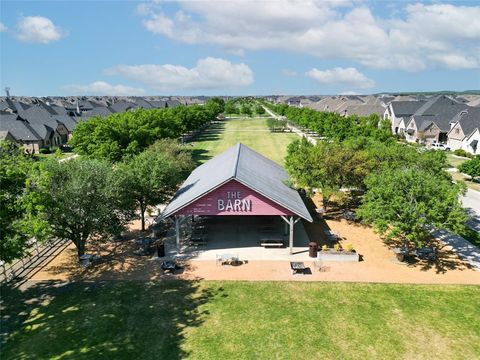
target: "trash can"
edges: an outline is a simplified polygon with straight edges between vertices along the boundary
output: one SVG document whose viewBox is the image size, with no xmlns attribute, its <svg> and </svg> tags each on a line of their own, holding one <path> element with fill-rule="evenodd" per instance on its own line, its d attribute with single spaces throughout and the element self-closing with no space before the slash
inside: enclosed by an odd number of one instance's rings
<svg viewBox="0 0 480 360">
<path fill-rule="evenodd" d="M 158 257 L 165 257 L 165 245 L 162 243 L 157 243 L 157 253 Z"/>
<path fill-rule="evenodd" d="M 317 251 L 318 247 L 317 243 L 313 242 L 310 242 L 309 245 L 309 257 L 316 258 L 317 256 Z"/>
</svg>

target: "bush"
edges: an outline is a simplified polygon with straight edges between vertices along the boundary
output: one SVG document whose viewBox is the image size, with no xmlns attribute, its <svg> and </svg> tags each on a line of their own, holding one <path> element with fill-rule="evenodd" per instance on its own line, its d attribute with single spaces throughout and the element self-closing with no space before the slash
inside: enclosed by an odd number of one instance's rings
<svg viewBox="0 0 480 360">
<path fill-rule="evenodd" d="M 337 242 L 334 246 L 335 251 L 340 251 L 341 249 L 341 245 L 338 243 Z"/>
<path fill-rule="evenodd" d="M 322 251 L 328 251 L 328 247 L 325 243 L 321 248 Z"/>
<path fill-rule="evenodd" d="M 48 148 L 46 147 L 42 147 L 40 148 L 39 149 L 39 153 L 42 154 L 50 154 L 51 152 L 52 151 Z"/>
<path fill-rule="evenodd" d="M 463 163 L 459 166 L 459 170 L 463 173 L 470 175 L 472 178 L 475 177 L 480 176 L 480 158 L 476 156 L 476 158 L 467 161 Z"/>
<path fill-rule="evenodd" d="M 353 244 L 349 243 L 345 245 L 345 250 L 349 252 L 353 252 L 354 249 Z"/>
<path fill-rule="evenodd" d="M 459 156 L 464 157 L 473 158 L 473 155 L 469 153 L 462 149 L 458 149 L 454 151 L 453 154 Z"/>
</svg>

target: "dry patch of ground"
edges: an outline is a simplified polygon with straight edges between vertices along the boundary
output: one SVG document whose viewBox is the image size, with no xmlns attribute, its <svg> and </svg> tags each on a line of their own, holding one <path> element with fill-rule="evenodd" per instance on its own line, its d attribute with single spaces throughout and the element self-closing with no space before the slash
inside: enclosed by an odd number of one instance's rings
<svg viewBox="0 0 480 360">
<path fill-rule="evenodd" d="M 146 235 L 138 230 L 138 223 L 133 224 L 129 237 L 120 242 L 97 243 L 90 246 L 89 252 L 100 254 L 103 259 L 97 264 L 84 270 L 78 263 L 75 248 L 71 246 L 33 276 L 32 280 L 156 280 L 166 278 L 221 280 L 245 280 L 254 281 L 265 280 L 282 281 L 286 280 L 301 281 L 337 281 L 360 282 L 401 283 L 476 284 L 480 284 L 480 272 L 471 269 L 454 254 L 445 249 L 440 250 L 438 263 L 432 264 L 427 263 L 401 264 L 396 261 L 392 252 L 372 229 L 363 225 L 350 224 L 343 220 L 326 220 L 326 225 L 341 235 L 343 244 L 351 243 L 361 256 L 361 261 L 357 263 L 324 263 L 321 271 L 315 271 L 314 259 L 306 264 L 311 270 L 311 274 L 293 276 L 288 261 L 246 261 L 240 266 L 218 266 L 215 261 L 202 261 L 190 260 L 182 264 L 184 268 L 174 275 L 164 274 L 160 268 L 161 260 L 152 255 L 134 255 L 137 248 L 135 240 Z"/>
</svg>

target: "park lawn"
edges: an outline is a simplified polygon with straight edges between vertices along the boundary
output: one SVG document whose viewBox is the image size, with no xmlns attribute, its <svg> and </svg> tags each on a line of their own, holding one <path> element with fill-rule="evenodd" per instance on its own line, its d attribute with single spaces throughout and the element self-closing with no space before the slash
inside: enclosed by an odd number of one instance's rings
<svg viewBox="0 0 480 360">
<path fill-rule="evenodd" d="M 3 359 L 217 359 L 442 359 L 472 359 L 480 357 L 480 286 L 439 286 L 376 284 L 287 282 L 194 281 L 112 282 L 82 282 L 65 284 L 37 283 L 23 291 L 3 288 L 1 301 L 2 311 L 2 336 L 8 336 L 1 350 Z"/>
<path fill-rule="evenodd" d="M 299 136 L 292 133 L 273 133 L 268 130 L 266 118 L 246 118 L 242 119 L 228 119 L 219 124 L 214 124 L 210 131 L 198 137 L 193 141 L 194 149 L 194 158 L 200 163 L 205 161 L 222 152 L 240 142 L 279 164 L 283 165 L 287 150 L 287 146 Z"/>
</svg>

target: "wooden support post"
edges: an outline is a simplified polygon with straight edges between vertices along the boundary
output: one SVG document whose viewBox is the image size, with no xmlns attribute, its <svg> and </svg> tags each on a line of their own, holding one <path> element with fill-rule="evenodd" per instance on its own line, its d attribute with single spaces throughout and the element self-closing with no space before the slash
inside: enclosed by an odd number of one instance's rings
<svg viewBox="0 0 480 360">
<path fill-rule="evenodd" d="M 290 216 L 289 223 L 289 248 L 290 254 L 293 254 L 293 245 L 294 227 L 294 220 L 293 216 Z"/>
<path fill-rule="evenodd" d="M 175 227 L 176 239 L 176 243 L 177 251 L 180 252 L 180 225 L 179 218 L 176 214 L 175 219 Z"/>
</svg>

